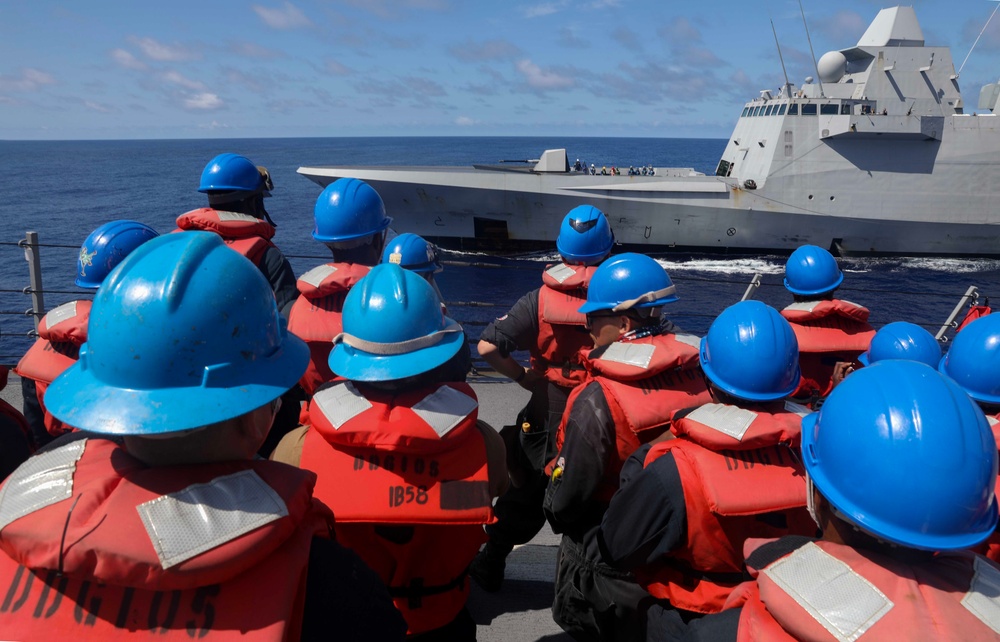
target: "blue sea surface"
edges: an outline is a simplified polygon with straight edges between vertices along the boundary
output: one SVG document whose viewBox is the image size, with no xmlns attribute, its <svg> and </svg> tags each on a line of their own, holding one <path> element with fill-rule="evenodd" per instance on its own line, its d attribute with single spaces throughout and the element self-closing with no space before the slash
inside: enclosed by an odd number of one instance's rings
<svg viewBox="0 0 1000 642">
<path fill-rule="evenodd" d="M 275 183 L 274 197 L 265 204 L 279 228 L 274 242 L 289 256 L 297 275 L 327 260 L 326 248 L 311 238 L 313 206 L 321 188 L 295 172 L 302 165 L 467 165 L 537 157 L 547 148 L 566 148 L 570 159 L 597 165 L 689 167 L 711 175 L 726 143 L 724 139 L 560 138 L 479 137 L 475 138 L 430 137 L 426 138 L 343 138 L 111 141 L 0 141 L 0 215 L 5 223 L 0 242 L 0 364 L 13 364 L 31 343 L 30 297 L 21 292 L 28 284 L 28 267 L 18 243 L 28 229 L 38 232 L 41 244 L 46 309 L 92 293 L 73 286 L 79 245 L 95 227 L 110 220 L 128 218 L 144 222 L 164 234 L 174 229 L 176 216 L 207 203 L 196 187 L 207 160 L 222 152 L 237 152 L 268 168 Z M 923 324 L 934 333 L 971 284 L 986 296 L 1000 291 L 1000 261 L 965 259 L 841 259 L 847 277 L 839 295 L 871 308 L 874 326 L 901 319 Z M 687 330 L 702 334 L 720 310 L 739 299 L 755 272 L 763 279 L 756 298 L 780 308 L 792 300 L 782 286 L 784 256 L 750 256 L 660 255 L 678 288 L 680 300 L 668 308 L 668 314 Z M 448 253 L 449 264 L 438 280 L 452 316 L 465 323 L 470 338 L 477 338 L 483 324 L 506 311 L 521 294 L 539 285 L 544 262 L 557 259 L 555 252 L 505 257 Z"/>
</svg>

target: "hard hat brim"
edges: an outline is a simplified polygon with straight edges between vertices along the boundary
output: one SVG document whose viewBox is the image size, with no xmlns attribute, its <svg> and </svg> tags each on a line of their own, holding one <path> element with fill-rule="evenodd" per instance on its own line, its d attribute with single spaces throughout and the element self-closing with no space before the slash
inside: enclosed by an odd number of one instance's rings
<svg viewBox="0 0 1000 642">
<path fill-rule="evenodd" d="M 844 274 L 841 272 L 835 282 L 829 285 L 816 289 L 809 289 L 809 290 L 797 288 L 790 285 L 787 278 L 783 279 L 784 287 L 791 293 L 802 296 L 810 296 L 824 294 L 831 292 L 840 286 L 843 282 L 844 278 Z"/>
<path fill-rule="evenodd" d="M 157 435 L 190 430 L 241 416 L 281 396 L 300 379 L 309 362 L 309 349 L 301 339 L 288 333 L 279 349 L 267 357 L 250 363 L 234 364 L 229 369 L 226 385 L 148 389 L 133 389 L 109 385 L 101 381 L 81 362 L 76 363 L 55 379 L 46 392 L 46 407 L 59 420 L 78 429 L 109 435 Z"/>
<path fill-rule="evenodd" d="M 328 364 L 334 373 L 349 380 L 360 381 L 388 381 L 401 379 L 427 372 L 445 363 L 455 355 L 466 342 L 465 332 L 443 333 L 441 341 L 431 346 L 401 355 L 375 355 L 352 347 L 344 343 L 337 343 L 331 351 Z"/>
</svg>

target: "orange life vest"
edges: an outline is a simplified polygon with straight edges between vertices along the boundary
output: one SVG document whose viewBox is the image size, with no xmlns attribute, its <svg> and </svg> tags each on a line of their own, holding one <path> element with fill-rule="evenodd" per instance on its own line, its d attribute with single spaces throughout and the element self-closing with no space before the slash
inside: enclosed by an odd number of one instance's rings
<svg viewBox="0 0 1000 642">
<path fill-rule="evenodd" d="M 274 461 L 236 461 L 184 467 L 147 467 L 109 440 L 81 439 L 31 458 L 9 477 L 0 493 L 0 630 L 5 638 L 23 640 L 194 640 L 299 640 L 310 544 L 313 536 L 329 534 L 330 514 L 310 497 L 314 475 Z"/>
<path fill-rule="evenodd" d="M 451 622 L 465 605 L 469 591 L 466 569 L 486 539 L 482 525 L 494 522 L 485 444 L 477 426 L 478 402 L 471 387 L 463 383 L 442 384 L 393 395 L 341 380 L 315 393 L 310 410 L 312 427 L 306 434 L 299 465 L 318 473 L 315 495 L 335 512 L 337 540 L 356 551 L 360 557 L 380 575 L 413 634 L 433 630 Z M 394 526 L 408 526 L 406 538 L 397 539 L 385 534 Z"/>
<path fill-rule="evenodd" d="M 87 339 L 87 329 L 92 302 L 87 300 L 78 300 L 66 303 L 51 310 L 43 317 L 38 329 L 39 337 L 15 367 L 15 373 L 21 377 L 34 380 L 36 389 L 36 394 L 43 417 L 45 428 L 54 437 L 73 430 L 50 414 L 44 405 L 44 395 L 48 385 L 65 370 L 77 361 L 80 347 Z"/>
<path fill-rule="evenodd" d="M 574 387 L 586 378 L 586 371 L 582 363 L 582 349 L 592 346 L 592 340 L 585 326 L 585 315 L 577 311 L 586 301 L 588 283 L 597 267 L 591 266 L 577 266 L 562 263 L 548 267 L 543 274 L 543 284 L 538 293 L 538 323 L 539 331 L 537 343 L 530 351 L 531 367 L 552 383 L 566 387 Z"/>
<path fill-rule="evenodd" d="M 176 221 L 179 231 L 189 231 L 193 230 L 210 231 L 219 235 L 227 245 L 259 266 L 264 254 L 269 247 L 274 247 L 272 240 L 276 230 L 273 225 L 266 221 L 247 214 L 217 210 L 210 208 L 199 208 L 181 215 Z"/>
<path fill-rule="evenodd" d="M 350 288 L 368 274 L 370 267 L 357 264 L 341 263 L 328 263 L 312 269 L 298 278 L 297 287 L 302 296 L 297 298 L 289 312 L 288 330 L 307 343 L 310 350 L 310 363 L 299 383 L 310 397 L 320 385 L 334 379 L 334 375 L 327 364 L 332 346 L 332 339 L 342 331 L 342 310 L 344 301 Z"/>
<path fill-rule="evenodd" d="M 708 403 L 711 399 L 700 370 L 697 344 L 701 340 L 693 335 L 662 334 L 631 341 L 619 341 L 609 345 L 597 359 L 588 359 L 591 379 L 599 384 L 604 392 L 614 424 L 616 440 L 616 450 L 606 467 L 603 479 L 595 494 L 597 501 L 608 502 L 618 486 L 619 475 L 624 462 L 640 445 L 650 442 L 669 428 L 671 415 L 677 410 Z M 571 392 L 556 438 L 557 449 L 561 450 L 573 404 L 589 380 Z"/>
<path fill-rule="evenodd" d="M 642 569 L 636 573 L 638 581 L 654 596 L 667 600 L 675 607 L 701 613 L 714 613 L 721 610 L 730 592 L 742 581 L 744 542 L 751 537 L 777 537 L 790 534 L 815 535 L 816 528 L 805 507 L 807 494 L 803 467 L 798 452 L 801 417 L 808 409 L 788 403 L 784 411 L 773 414 L 714 403 L 708 404 L 674 420 L 671 429 L 679 438 L 655 444 L 650 450 L 643 465 L 647 466 L 668 452 L 674 457 L 681 482 L 685 506 L 687 535 L 684 544 L 652 569 Z"/>
<path fill-rule="evenodd" d="M 969 551 L 942 553 L 923 565 L 907 564 L 872 551 L 859 551 L 846 546 L 823 541 L 808 543 L 756 572 L 757 581 L 743 584 L 728 605 L 743 604 L 737 638 L 740 642 L 763 641 L 787 641 L 824 642 L 838 640 L 905 640 L 915 642 L 954 642 L 996 641 L 1000 636 L 1000 606 L 997 602 L 996 588 L 1000 583 L 1000 567 Z M 748 542 L 748 553 L 761 542 Z"/>
<path fill-rule="evenodd" d="M 802 377 L 798 388 L 791 396 L 801 398 L 810 396 L 825 397 L 832 391 L 832 377 L 835 363 L 839 361 L 853 362 L 868 348 L 875 331 L 868 322 L 869 310 L 857 304 L 843 300 L 834 299 L 793 303 L 782 310 L 781 314 L 791 325 L 799 346 Z"/>
</svg>

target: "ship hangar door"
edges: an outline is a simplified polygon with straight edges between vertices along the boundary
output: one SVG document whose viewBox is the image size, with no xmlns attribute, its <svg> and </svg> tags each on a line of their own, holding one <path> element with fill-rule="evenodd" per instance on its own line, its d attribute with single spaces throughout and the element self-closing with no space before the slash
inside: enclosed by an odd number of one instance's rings
<svg viewBox="0 0 1000 642">
<path fill-rule="evenodd" d="M 474 232 L 476 240 L 504 241 L 509 240 L 509 234 L 506 220 L 501 220 L 478 217 L 473 217 L 474 225 Z"/>
</svg>

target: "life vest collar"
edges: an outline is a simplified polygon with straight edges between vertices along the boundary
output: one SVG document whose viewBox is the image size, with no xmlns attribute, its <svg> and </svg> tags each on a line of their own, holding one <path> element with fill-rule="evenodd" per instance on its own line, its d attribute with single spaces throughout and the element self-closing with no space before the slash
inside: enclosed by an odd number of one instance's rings
<svg viewBox="0 0 1000 642">
<path fill-rule="evenodd" d="M 358 264 L 346 263 L 328 263 L 313 268 L 300 276 L 297 282 L 297 288 L 302 295 L 310 299 L 315 299 L 338 293 L 345 293 L 353 286 L 366 276 L 372 267 Z"/>
</svg>

